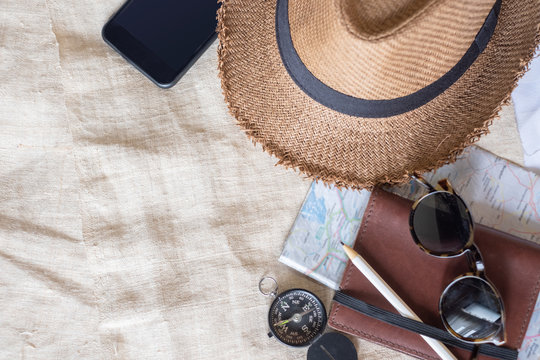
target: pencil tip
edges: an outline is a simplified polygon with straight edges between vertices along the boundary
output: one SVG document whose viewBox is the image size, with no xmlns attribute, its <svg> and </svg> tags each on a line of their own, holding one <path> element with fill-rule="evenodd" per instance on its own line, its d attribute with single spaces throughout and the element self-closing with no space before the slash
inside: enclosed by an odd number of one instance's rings
<svg viewBox="0 0 540 360">
<path fill-rule="evenodd" d="M 341 245 L 346 245 L 341 241 L 340 241 Z"/>
</svg>

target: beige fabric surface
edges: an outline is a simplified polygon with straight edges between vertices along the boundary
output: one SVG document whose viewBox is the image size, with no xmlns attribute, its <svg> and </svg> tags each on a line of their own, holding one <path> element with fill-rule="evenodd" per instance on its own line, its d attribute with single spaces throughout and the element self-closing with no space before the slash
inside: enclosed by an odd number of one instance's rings
<svg viewBox="0 0 540 360">
<path fill-rule="evenodd" d="M 328 305 L 333 292 L 277 262 L 282 245 L 310 183 L 293 171 L 274 166 L 275 160 L 250 143 L 228 113 L 218 81 L 216 43 L 172 90 L 158 89 L 103 43 L 100 35 L 101 27 L 123 1 L 1 0 L 0 11 L 0 359 L 303 359 L 306 351 L 287 348 L 267 337 L 266 315 L 270 300 L 259 294 L 256 286 L 263 275 L 275 275 L 282 290 L 292 287 L 303 287 L 318 293 Z M 507 109 L 481 144 L 500 155 L 521 163 L 522 156 L 511 107 Z M 355 341 L 362 359 L 397 359 L 405 356 L 364 341 Z"/>
</svg>

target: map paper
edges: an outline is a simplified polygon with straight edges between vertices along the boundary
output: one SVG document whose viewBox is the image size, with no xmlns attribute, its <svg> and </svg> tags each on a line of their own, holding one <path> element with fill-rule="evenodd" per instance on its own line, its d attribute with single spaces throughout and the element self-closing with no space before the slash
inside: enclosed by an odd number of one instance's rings
<svg viewBox="0 0 540 360">
<path fill-rule="evenodd" d="M 536 303 L 535 308 L 531 317 L 528 328 L 521 346 L 519 350 L 518 360 L 536 360 L 540 359 L 540 296 L 539 296 Z"/>
<path fill-rule="evenodd" d="M 475 222 L 509 233 L 521 238 L 540 244 L 540 183 L 538 175 L 478 147 L 472 146 L 464 151 L 455 163 L 444 166 L 433 173 L 423 175 L 434 186 L 439 179 L 448 178 L 456 191 L 468 205 Z M 348 258 L 340 245 L 340 241 L 353 246 L 370 195 L 370 191 L 340 190 L 334 187 L 314 182 L 309 190 L 306 198 L 285 242 L 280 261 L 334 289 L 338 289 Z M 519 360 L 540 360 L 540 297 L 539 297 L 519 354 Z M 413 180 L 411 183 L 396 187 L 388 187 L 385 189 L 410 199 L 417 199 L 427 191 Z"/>
<path fill-rule="evenodd" d="M 286 240 L 285 245 L 279 260 L 280 261 L 332 288 L 337 290 L 348 259 L 340 243 L 353 244 L 371 193 L 369 191 L 339 190 L 333 186 L 327 187 L 322 183 L 313 182 L 306 198 Z"/>
</svg>

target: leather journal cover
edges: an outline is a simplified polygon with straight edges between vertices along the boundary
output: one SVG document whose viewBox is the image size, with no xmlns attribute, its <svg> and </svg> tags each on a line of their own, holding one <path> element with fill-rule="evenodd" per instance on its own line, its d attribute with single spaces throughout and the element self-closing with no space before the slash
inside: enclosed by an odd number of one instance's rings
<svg viewBox="0 0 540 360">
<path fill-rule="evenodd" d="M 444 329 L 438 310 L 439 298 L 446 286 L 456 277 L 469 271 L 466 255 L 450 258 L 440 258 L 428 255 L 419 249 L 410 235 L 408 221 L 412 203 L 408 200 L 376 188 L 372 194 L 354 247 L 425 323 Z M 503 299 L 506 315 L 507 347 L 518 349 L 522 342 L 540 289 L 540 247 L 534 243 L 479 225 L 475 225 L 474 240 L 480 250 L 484 260 L 486 275 L 499 291 Z M 438 359 L 437 355 L 418 334 L 387 324 L 334 302 L 329 315 L 329 325 L 333 328 L 423 359 Z M 391 312 L 398 313 L 349 260 L 340 286 L 341 292 Z M 459 359 L 467 359 L 471 356 L 468 351 L 448 346 Z M 492 359 L 481 354 L 478 359 Z"/>
</svg>

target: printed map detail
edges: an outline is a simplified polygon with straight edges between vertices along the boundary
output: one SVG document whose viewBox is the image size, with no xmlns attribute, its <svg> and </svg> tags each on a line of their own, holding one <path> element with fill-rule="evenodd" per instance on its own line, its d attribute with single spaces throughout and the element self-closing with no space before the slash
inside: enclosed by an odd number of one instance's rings
<svg viewBox="0 0 540 360">
<path fill-rule="evenodd" d="M 334 289 L 338 289 L 341 278 L 347 262 L 347 257 L 342 248 L 340 241 L 351 246 L 354 242 L 370 195 L 369 191 L 340 190 L 334 187 L 327 187 L 322 183 L 313 182 L 307 196 L 287 238 L 284 248 L 279 260 L 284 263 Z"/>
<path fill-rule="evenodd" d="M 540 176 L 475 146 L 471 146 L 465 150 L 456 162 L 442 167 L 433 173 L 424 174 L 425 178 L 433 184 L 444 178 L 448 178 L 456 191 L 464 200 L 471 211 L 474 221 L 530 241 L 540 244 Z M 280 261 L 334 289 L 338 289 L 339 284 L 345 268 L 347 258 L 340 246 L 340 240 L 351 246 L 354 242 L 370 195 L 370 191 L 339 190 L 333 187 L 326 187 L 322 184 L 313 183 L 293 226 L 286 240 Z M 519 354 L 518 360 L 540 360 L 540 295 L 538 300 Z M 418 199 L 426 190 L 413 181 L 411 183 L 398 187 L 388 187 L 385 189 L 410 199 Z"/>
<path fill-rule="evenodd" d="M 540 359 L 540 296 L 539 296 L 536 303 L 535 308 L 531 317 L 529 324 L 528 329 L 523 340 L 521 348 L 519 352 L 518 360 L 535 360 Z"/>
</svg>

